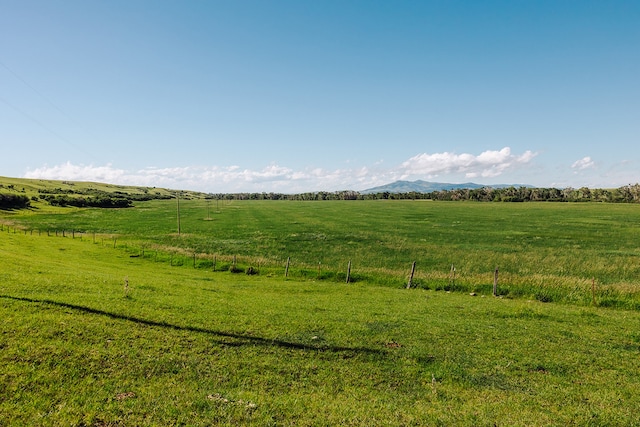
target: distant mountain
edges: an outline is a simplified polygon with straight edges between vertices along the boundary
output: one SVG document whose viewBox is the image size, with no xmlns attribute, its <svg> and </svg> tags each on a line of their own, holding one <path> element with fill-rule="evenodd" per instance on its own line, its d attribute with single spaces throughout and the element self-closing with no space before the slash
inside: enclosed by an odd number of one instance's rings
<svg viewBox="0 0 640 427">
<path fill-rule="evenodd" d="M 472 183 L 462 183 L 458 184 L 450 183 L 441 183 L 418 180 L 416 181 L 396 181 L 392 183 L 381 186 L 375 187 L 360 191 L 361 194 L 368 194 L 385 192 L 394 193 L 404 193 L 413 192 L 426 193 L 436 191 L 464 189 L 476 189 L 486 187 L 497 188 L 516 187 L 532 187 L 528 185 L 502 184 L 487 185 Z"/>
</svg>

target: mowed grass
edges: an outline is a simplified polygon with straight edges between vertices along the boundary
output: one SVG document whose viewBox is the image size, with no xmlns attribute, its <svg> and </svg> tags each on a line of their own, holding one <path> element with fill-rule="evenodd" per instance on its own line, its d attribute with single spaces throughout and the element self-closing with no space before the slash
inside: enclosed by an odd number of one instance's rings
<svg viewBox="0 0 640 427">
<path fill-rule="evenodd" d="M 4 217 L 28 228 L 44 230 L 66 229 L 100 234 L 102 239 L 116 239 L 134 251 L 160 252 L 159 259 L 169 262 L 170 255 L 180 263 L 192 264 L 188 257 L 197 254 L 197 265 L 208 269 L 215 258 L 226 269 L 234 256 L 244 268 L 251 266 L 265 275 L 282 276 L 286 261 L 290 259 L 292 277 L 341 281 L 345 279 L 348 262 L 352 261 L 352 280 L 400 287 L 407 282 L 412 261 L 418 263 L 413 283 L 422 288 L 456 290 L 487 294 L 491 292 L 495 268 L 499 268 L 499 292 L 506 296 L 588 305 L 593 303 L 593 289 L 599 305 L 640 309 L 639 277 L 640 205 L 630 204 L 572 203 L 490 203 L 411 201 L 406 200 L 297 202 L 285 201 L 233 201 L 194 199 L 181 201 L 181 236 L 177 234 L 176 201 L 169 200 L 138 203 L 134 209 L 107 210 L 40 207 L 29 212 L 18 212 Z"/>
<path fill-rule="evenodd" d="M 491 425 L 640 425 L 640 313 L 632 311 L 544 303 L 522 299 L 480 297 L 422 289 L 373 286 L 364 282 L 299 281 L 180 267 L 131 256 L 125 249 L 78 239 L 4 232 L 0 236 L 0 425 L 188 426 L 231 425 Z"/>
</svg>

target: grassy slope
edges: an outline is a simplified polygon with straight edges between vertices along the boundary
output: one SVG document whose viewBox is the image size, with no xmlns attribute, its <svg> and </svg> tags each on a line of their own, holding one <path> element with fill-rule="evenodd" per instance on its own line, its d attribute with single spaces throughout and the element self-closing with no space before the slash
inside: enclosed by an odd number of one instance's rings
<svg viewBox="0 0 640 427">
<path fill-rule="evenodd" d="M 84 240 L 2 232 L 0 238 L 0 425 L 348 425 L 632 425 L 640 423 L 639 312 L 553 305 L 529 301 L 473 297 L 452 293 L 318 282 L 297 282 L 174 267 L 130 256 L 123 251 Z M 131 289 L 125 297 L 125 276 Z"/>
<path fill-rule="evenodd" d="M 40 191 L 53 189 L 70 190 L 82 194 L 88 190 L 96 190 L 108 193 L 118 192 L 127 194 L 136 195 L 150 194 L 164 196 L 175 194 L 175 190 L 154 187 L 132 186 L 119 185 L 95 182 L 79 181 L 67 181 L 19 178 L 4 177 L 0 176 L 0 192 L 16 194 L 24 194 L 30 197 L 39 195 Z M 189 191 L 181 191 L 182 197 L 195 198 L 205 197 L 204 193 Z M 43 203 L 35 203 L 35 205 L 40 207 L 45 206 Z"/>
<path fill-rule="evenodd" d="M 167 190 L 163 189 L 153 189 L 144 187 L 115 185 L 95 182 L 65 181 L 15 178 L 5 177 L 0 177 L 0 185 L 3 185 L 2 191 L 9 191 L 11 185 L 13 190 L 21 192 L 30 196 L 37 195 L 39 190 L 45 190 L 57 188 L 65 190 L 83 191 L 89 189 L 94 189 L 108 192 L 119 191 L 127 193 L 133 193 L 138 194 L 147 191 L 157 191 L 166 194 Z"/>
</svg>

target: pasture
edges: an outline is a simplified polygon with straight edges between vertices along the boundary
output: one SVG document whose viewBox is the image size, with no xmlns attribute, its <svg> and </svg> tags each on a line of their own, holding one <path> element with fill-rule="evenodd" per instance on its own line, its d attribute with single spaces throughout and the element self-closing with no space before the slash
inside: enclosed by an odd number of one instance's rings
<svg viewBox="0 0 640 427">
<path fill-rule="evenodd" d="M 116 243 L 144 257 L 169 264 L 195 265 L 199 268 L 228 269 L 235 259 L 243 271 L 250 267 L 261 275 L 282 278 L 289 259 L 288 278 L 345 282 L 349 261 L 352 266 L 350 281 L 400 287 L 407 284 L 412 262 L 416 262 L 415 285 L 422 288 L 491 294 L 495 267 L 499 269 L 499 294 L 505 296 L 584 305 L 596 303 L 602 306 L 636 309 L 640 307 L 639 277 L 640 205 L 593 203 L 504 203 L 404 201 L 222 201 L 192 198 L 180 202 L 180 235 L 178 235 L 176 200 L 159 200 L 137 203 L 134 209 L 85 209 L 44 207 L 12 214 L 8 220 L 30 230 L 80 233 L 86 239 L 97 239 L 104 244 Z"/>
<path fill-rule="evenodd" d="M 638 310 L 638 206 L 602 204 L 443 203 L 422 201 L 312 202 L 222 201 L 194 199 L 181 201 L 181 235 L 177 235 L 176 200 L 138 202 L 135 208 L 107 210 L 50 207 L 36 202 L 33 210 L 0 212 L 0 351 L 0 425 L 164 426 L 169 425 L 510 425 L 640 425 L 640 314 Z M 500 266 L 499 299 L 491 296 L 494 267 Z M 253 266 L 258 274 L 234 274 L 228 270 L 234 256 L 241 271 Z M 405 289 L 411 261 L 416 261 L 415 288 Z M 347 261 L 353 262 L 352 282 L 344 281 Z M 283 276 L 287 257 L 291 262 L 288 278 Z M 452 281 L 450 265 L 457 267 Z"/>
<path fill-rule="evenodd" d="M 494 425 L 587 425 L 638 424 L 640 403 L 638 354 L 640 347 L 638 312 L 551 304 L 524 300 L 472 297 L 464 294 L 354 284 L 293 281 L 165 266 L 128 256 L 124 251 L 83 240 L 7 233 L 0 235 L 2 328 L 0 425 L 17 425 Z"/>
</svg>

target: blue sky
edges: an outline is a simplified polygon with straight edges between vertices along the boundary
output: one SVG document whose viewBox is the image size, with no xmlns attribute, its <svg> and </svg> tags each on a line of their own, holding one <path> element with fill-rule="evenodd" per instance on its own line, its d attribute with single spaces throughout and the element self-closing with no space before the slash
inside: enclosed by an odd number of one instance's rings
<svg viewBox="0 0 640 427">
<path fill-rule="evenodd" d="M 528 184 L 543 187 L 614 187 L 640 182 L 640 1 L 348 1 L 286 1 L 0 0 L 0 176 L 86 180 L 220 192 L 249 191 L 299 192 L 308 191 L 361 190 L 400 179 L 491 184 Z"/>
</svg>

